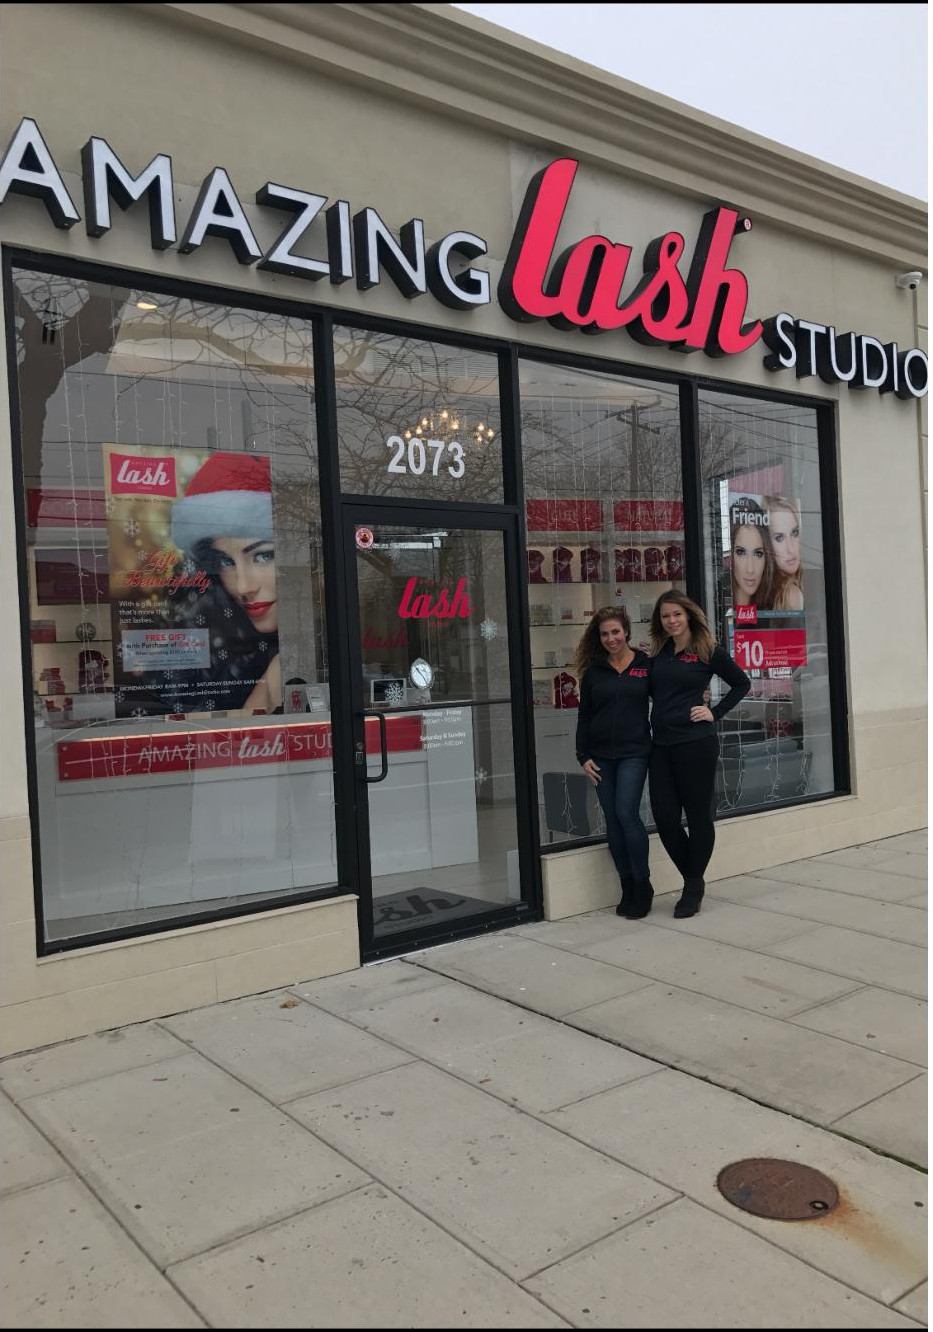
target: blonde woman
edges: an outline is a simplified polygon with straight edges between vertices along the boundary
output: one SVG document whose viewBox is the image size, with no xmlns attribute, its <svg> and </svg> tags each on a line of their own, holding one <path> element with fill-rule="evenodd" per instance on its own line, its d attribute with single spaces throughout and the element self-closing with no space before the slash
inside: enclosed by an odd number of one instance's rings
<svg viewBox="0 0 933 1332">
<path fill-rule="evenodd" d="M 770 608 L 777 610 L 798 611 L 804 609 L 804 596 L 802 582 L 801 518 L 798 502 L 785 496 L 764 496 L 764 503 L 774 567 L 774 581 Z"/>
<path fill-rule="evenodd" d="M 651 742 L 648 719 L 649 661 L 645 653 L 629 646 L 631 627 L 626 608 L 609 606 L 596 611 L 578 645 L 575 660 L 576 673 L 581 682 L 576 737 L 577 758 L 596 790 L 606 821 L 608 846 L 620 878 L 622 892 L 616 913 L 630 919 L 642 919 L 651 909 L 653 890 L 649 876 L 647 832 L 640 816 L 640 802 L 646 779 Z"/>
<path fill-rule="evenodd" d="M 663 592 L 654 609 L 650 627 L 652 651 L 651 682 L 653 740 L 649 768 L 649 792 L 653 816 L 662 843 L 684 880 L 682 895 L 673 912 L 678 919 L 691 917 L 700 909 L 705 887 L 704 874 L 714 848 L 713 797 L 719 742 L 715 724 L 747 694 L 751 684 L 747 675 L 714 640 L 702 608 L 678 590 Z M 730 686 L 729 692 L 712 709 L 703 701 L 713 676 L 718 676 Z M 685 815 L 687 830 L 681 824 Z"/>
</svg>

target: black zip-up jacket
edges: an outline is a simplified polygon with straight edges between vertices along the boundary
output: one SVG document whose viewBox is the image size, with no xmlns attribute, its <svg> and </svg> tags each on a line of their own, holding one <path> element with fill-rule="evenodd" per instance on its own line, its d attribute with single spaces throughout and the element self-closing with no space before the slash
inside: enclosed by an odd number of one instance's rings
<svg viewBox="0 0 933 1332">
<path fill-rule="evenodd" d="M 693 652 L 674 653 L 673 640 L 669 639 L 652 661 L 650 681 L 652 700 L 651 724 L 654 743 L 662 747 L 700 739 L 716 733 L 715 723 L 690 721 L 691 707 L 703 705 L 703 694 L 715 674 L 731 686 L 728 692 L 711 710 L 717 721 L 741 701 L 751 687 L 751 680 L 722 647 L 715 646 L 709 663 L 705 663 Z"/>
<path fill-rule="evenodd" d="M 633 660 L 625 671 L 619 673 L 605 660 L 595 663 L 584 673 L 581 683 L 576 735 L 577 760 L 582 764 L 588 759 L 614 759 L 646 755 L 650 752 L 651 738 L 648 717 L 650 662 L 645 653 L 636 650 Z"/>
</svg>

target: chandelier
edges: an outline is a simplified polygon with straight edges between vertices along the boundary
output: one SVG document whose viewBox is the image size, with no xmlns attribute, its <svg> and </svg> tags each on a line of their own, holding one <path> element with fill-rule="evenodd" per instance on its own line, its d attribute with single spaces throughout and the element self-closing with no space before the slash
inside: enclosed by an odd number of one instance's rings
<svg viewBox="0 0 933 1332">
<path fill-rule="evenodd" d="M 415 437 L 434 437 L 439 434 L 449 435 L 461 433 L 461 421 L 455 414 L 445 408 L 434 414 L 426 415 L 413 427 L 407 428 L 403 433 L 405 439 L 409 440 Z M 476 444 L 492 441 L 497 433 L 483 421 L 479 421 L 472 425 L 464 423 L 463 435 L 471 435 Z"/>
</svg>

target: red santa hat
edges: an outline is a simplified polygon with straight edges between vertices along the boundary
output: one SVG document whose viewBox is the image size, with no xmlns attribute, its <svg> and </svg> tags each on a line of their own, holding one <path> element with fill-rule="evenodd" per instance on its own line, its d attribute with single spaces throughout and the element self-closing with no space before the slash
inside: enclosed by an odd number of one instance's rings
<svg viewBox="0 0 933 1332">
<path fill-rule="evenodd" d="M 271 541 L 273 537 L 270 461 L 267 457 L 236 453 L 219 452 L 211 455 L 200 468 L 188 485 L 184 498 L 174 504 L 172 512 L 172 540 L 181 551 L 190 551 L 199 541 L 221 537 L 234 537 L 257 541 Z"/>
</svg>

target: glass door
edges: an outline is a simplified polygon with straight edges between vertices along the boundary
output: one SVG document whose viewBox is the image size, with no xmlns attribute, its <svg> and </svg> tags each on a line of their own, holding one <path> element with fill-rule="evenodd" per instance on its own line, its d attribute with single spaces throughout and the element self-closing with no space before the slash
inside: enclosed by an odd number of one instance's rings
<svg viewBox="0 0 933 1332">
<path fill-rule="evenodd" d="M 349 577 L 354 764 L 356 780 L 361 902 L 370 902 L 361 919 L 364 956 L 399 950 L 418 941 L 472 931 L 527 912 L 532 895 L 527 867 L 531 859 L 520 835 L 521 782 L 516 781 L 515 721 L 521 729 L 521 709 L 514 708 L 510 623 L 516 623 L 511 601 L 518 587 L 516 535 L 510 518 L 465 517 L 447 512 L 354 505 L 345 509 Z"/>
</svg>

